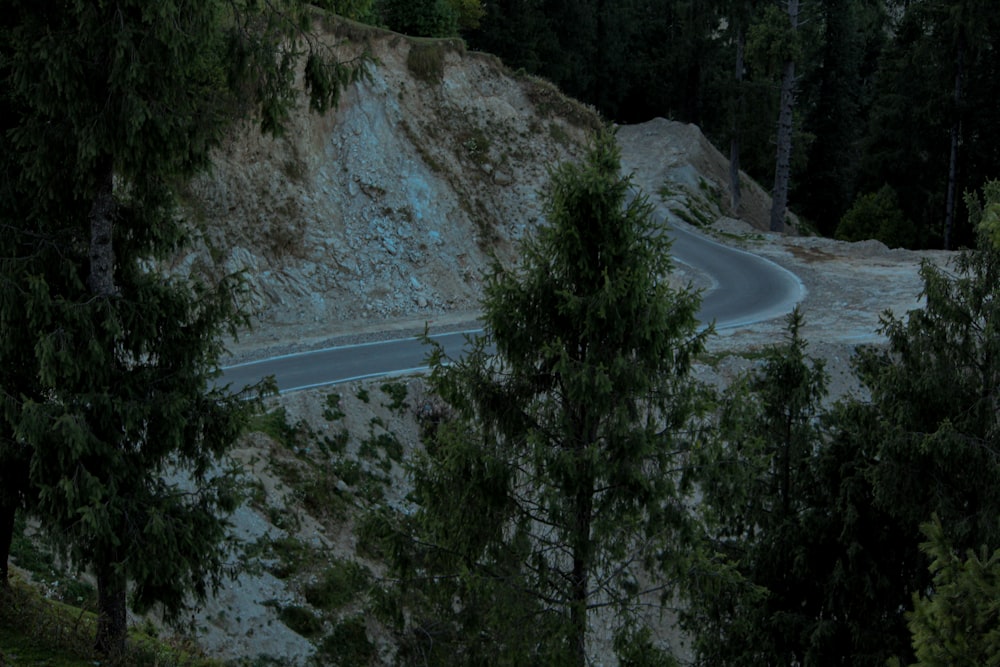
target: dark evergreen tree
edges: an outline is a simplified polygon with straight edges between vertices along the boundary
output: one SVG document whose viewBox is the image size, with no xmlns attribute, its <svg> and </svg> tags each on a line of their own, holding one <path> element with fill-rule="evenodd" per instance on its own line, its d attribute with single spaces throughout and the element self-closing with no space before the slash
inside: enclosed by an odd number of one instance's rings
<svg viewBox="0 0 1000 667">
<path fill-rule="evenodd" d="M 693 356 L 702 350 L 707 331 L 696 332 L 697 294 L 668 287 L 669 240 L 651 221 L 649 204 L 640 198 L 629 201 L 629 181 L 620 176 L 618 151 L 612 134 L 600 135 L 582 165 L 566 164 L 554 171 L 546 196 L 546 223 L 522 248 L 523 261 L 517 269 L 496 268 L 487 285 L 483 306 L 484 332 L 465 357 L 447 366 L 439 350 L 431 357 L 432 383 L 454 418 L 438 426 L 415 470 L 416 552 L 407 556 L 404 581 L 426 604 L 408 612 L 418 622 L 409 637 L 437 663 L 587 665 L 586 639 L 594 616 L 603 608 L 619 634 L 621 650 L 653 660 L 657 654 L 645 639 L 637 611 L 671 592 L 675 576 L 689 558 L 692 523 L 685 471 L 690 449 L 698 440 L 703 391 L 688 375 Z"/>
<path fill-rule="evenodd" d="M 795 193 L 801 193 L 799 213 L 814 223 L 822 234 L 832 236 L 840 219 L 851 205 L 858 164 L 858 143 L 862 134 L 861 112 L 863 48 L 863 35 L 859 23 L 864 17 L 864 9 L 858 0 L 822 0 L 819 4 L 818 18 L 822 19 L 820 52 L 817 58 L 817 66 L 804 76 L 804 87 L 815 88 L 805 122 L 807 129 L 816 138 L 809 147 L 807 164 L 794 186 Z"/>
<path fill-rule="evenodd" d="M 121 652 L 125 639 L 126 592 L 129 582 L 138 608 L 160 601 L 169 614 L 219 580 L 225 560 L 225 516 L 235 501 L 231 479 L 219 466 L 253 403 L 213 385 L 224 331 L 239 324 L 231 280 L 205 286 L 192 276 L 167 280 L 155 267 L 182 242 L 183 232 L 174 209 L 173 188 L 208 162 L 208 152 L 237 113 L 259 108 L 262 126 L 276 130 L 294 98 L 290 91 L 303 39 L 304 8 L 291 4 L 174 1 L 151 3 L 132 1 L 108 3 L 9 2 L 0 21 L 0 67 L 4 92 L 4 185 L 0 210 L 4 253 L 0 278 L 0 316 L 5 332 L 0 347 L 3 432 L 0 441 L 0 461 L 14 461 L 26 484 L 16 495 L 3 491 L 3 529 L 9 529 L 10 508 L 24 502 L 76 567 L 93 569 L 98 585 L 97 649 L 106 655 Z M 327 108 L 356 69 L 339 64 L 322 50 L 310 48 L 305 67 L 313 108 Z"/>
<path fill-rule="evenodd" d="M 992 665 L 1000 663 L 1000 634 L 997 630 L 1000 618 L 997 601 L 1000 596 L 1000 549 L 994 550 L 991 555 L 984 548 L 978 552 L 970 549 L 961 557 L 945 537 L 945 530 L 938 519 L 924 526 L 928 541 L 921 547 L 932 560 L 933 585 L 927 595 L 915 596 L 915 609 L 909 618 L 917 660 L 915 665 L 921 667 L 938 667 Z"/>
<path fill-rule="evenodd" d="M 989 2 L 966 1 L 947 3 L 922 2 L 908 3 L 879 69 L 869 128 L 865 139 L 859 193 L 873 192 L 887 182 L 899 195 L 906 217 L 917 225 L 920 245 L 961 247 L 975 242 L 974 229 L 954 222 L 958 192 L 995 176 L 996 165 L 1000 162 L 1000 143 L 997 106 L 991 102 L 999 94 L 996 51 L 1000 37 L 1000 17 Z"/>
<path fill-rule="evenodd" d="M 703 500 L 717 549 L 726 554 L 747 581 L 736 594 L 720 595 L 713 588 L 694 600 L 688 622 L 698 638 L 696 646 L 703 664 L 753 665 L 762 664 L 801 664 L 805 656 L 819 582 L 808 582 L 801 564 L 810 547 L 801 525 L 816 483 L 812 466 L 820 441 L 819 418 L 820 404 L 826 392 L 826 375 L 820 362 L 807 363 L 804 340 L 800 337 L 801 317 L 797 310 L 789 319 L 788 343 L 768 350 L 762 369 L 735 382 L 723 397 L 718 448 L 707 451 L 702 485 Z"/>
<path fill-rule="evenodd" d="M 878 443 L 869 414 L 849 404 L 830 415 L 822 406 L 827 380 L 822 364 L 807 357 L 798 313 L 792 315 L 787 343 L 767 351 L 762 367 L 737 381 L 724 397 L 719 440 L 705 451 L 704 506 L 714 549 L 742 578 L 727 583 L 709 579 L 698 582 L 684 622 L 695 638 L 699 665 L 748 665 L 778 664 L 882 666 L 891 657 L 908 655 L 909 643 L 903 609 L 924 564 L 912 547 L 914 536 L 878 506 L 868 475 L 876 460 Z"/>
</svg>

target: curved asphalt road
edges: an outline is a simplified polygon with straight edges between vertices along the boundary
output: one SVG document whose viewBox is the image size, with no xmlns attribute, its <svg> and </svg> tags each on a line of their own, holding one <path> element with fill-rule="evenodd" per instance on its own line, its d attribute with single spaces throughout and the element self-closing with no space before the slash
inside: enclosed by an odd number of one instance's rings
<svg viewBox="0 0 1000 667">
<path fill-rule="evenodd" d="M 737 327 L 778 317 L 790 311 L 806 294 L 802 283 L 794 274 L 768 260 L 715 242 L 697 233 L 671 226 L 668 233 L 673 240 L 674 259 L 706 274 L 715 282 L 703 295 L 699 318 L 704 323 L 715 322 L 717 329 Z M 379 342 L 330 348 L 269 358 L 225 367 L 220 381 L 237 389 L 273 374 L 282 393 L 390 374 L 401 374 L 423 370 L 428 349 L 418 338 L 407 338 Z M 477 332 L 472 330 L 431 335 L 433 339 L 442 344 L 450 357 L 459 356 L 467 335 Z"/>
</svg>

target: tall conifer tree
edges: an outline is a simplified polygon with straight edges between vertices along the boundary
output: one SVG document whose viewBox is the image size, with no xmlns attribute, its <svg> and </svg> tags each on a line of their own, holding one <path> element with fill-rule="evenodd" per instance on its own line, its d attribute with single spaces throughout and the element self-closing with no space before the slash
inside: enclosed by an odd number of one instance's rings
<svg viewBox="0 0 1000 667">
<path fill-rule="evenodd" d="M 699 436 L 694 421 L 702 409 L 703 392 L 689 376 L 691 359 L 702 350 L 708 331 L 697 332 L 698 294 L 669 287 L 670 258 L 668 237 L 651 220 L 649 204 L 642 198 L 630 199 L 628 179 L 619 176 L 619 154 L 612 134 L 601 134 L 583 164 L 565 164 L 553 172 L 546 196 L 547 223 L 522 248 L 523 263 L 516 269 L 497 268 L 487 284 L 483 306 L 484 333 L 467 356 L 448 366 L 438 352 L 432 359 L 433 384 L 456 418 L 437 430 L 415 475 L 421 557 L 409 561 L 411 580 L 439 593 L 440 633 L 431 639 L 455 662 L 473 664 L 475 654 L 493 664 L 587 665 L 587 637 L 598 609 L 605 607 L 620 636 L 619 648 L 638 656 L 645 636 L 637 610 L 671 589 L 664 579 L 686 558 L 691 525 L 684 471 L 689 449 Z"/>
<path fill-rule="evenodd" d="M 250 404 L 211 384 L 221 351 L 220 335 L 239 322 L 230 280 L 206 287 L 189 278 L 165 279 L 154 267 L 181 243 L 184 234 L 174 210 L 173 187 L 202 167 L 229 122 L 246 109 L 259 108 L 262 127 L 275 130 L 295 98 L 291 91 L 304 15 L 295 2 L 268 4 L 196 0 L 65 2 L 8 2 L 0 22 L 0 73 L 5 93 L 5 185 L 0 210 L 4 252 L 0 275 L 0 315 L 5 333 L 0 348 L 3 419 L 0 459 L 27 473 L 25 488 L 1 498 L 5 531 L 12 508 L 25 502 L 75 565 L 93 569 L 98 585 L 97 649 L 107 655 L 124 648 L 128 583 L 139 608 L 160 601 L 170 613 L 217 581 L 225 560 L 225 514 L 234 507 L 232 481 L 217 467 L 237 435 Z M 338 64 L 326 53 L 310 50 L 305 70 L 314 108 L 325 109 L 356 70 Z"/>
</svg>

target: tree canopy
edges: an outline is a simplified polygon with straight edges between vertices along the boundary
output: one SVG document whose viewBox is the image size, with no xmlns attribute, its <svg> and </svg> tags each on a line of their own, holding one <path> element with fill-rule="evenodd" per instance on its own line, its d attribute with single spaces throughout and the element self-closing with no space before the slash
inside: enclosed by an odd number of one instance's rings
<svg viewBox="0 0 1000 667">
<path fill-rule="evenodd" d="M 97 648 L 106 655 L 120 652 L 125 638 L 126 589 L 130 586 L 138 609 L 161 602 L 169 614 L 219 580 L 226 562 L 226 517 L 237 499 L 224 459 L 254 403 L 215 384 L 222 336 L 241 323 L 235 276 L 208 285 L 194 276 L 167 278 L 156 266 L 183 241 L 184 231 L 175 210 L 175 187 L 208 163 L 209 152 L 232 121 L 254 112 L 264 128 L 277 131 L 294 98 L 291 88 L 296 65 L 303 57 L 312 106 L 321 110 L 336 102 L 341 85 L 360 72 L 311 41 L 304 23 L 310 9 L 295 3 L 174 1 L 152 3 L 126 0 L 114 3 L 10 2 L 0 20 L 0 75 L 2 79 L 4 185 L 0 205 L 0 317 L 5 333 L 0 344 L 2 501 L 5 562 L 14 511 L 25 507 L 76 567 L 92 569 L 98 584 Z"/>
<path fill-rule="evenodd" d="M 625 652 L 647 644 L 640 609 L 670 595 L 672 577 L 689 556 L 685 546 L 691 532 L 686 462 L 701 433 L 696 419 L 704 410 L 703 390 L 688 376 L 693 358 L 703 347 L 708 331 L 697 331 L 698 294 L 670 287 L 669 240 L 651 218 L 649 203 L 630 194 L 629 180 L 619 175 L 619 153 L 612 133 L 596 138 L 584 162 L 555 168 L 545 195 L 546 223 L 521 245 L 522 264 L 509 270 L 497 266 L 487 283 L 483 304 L 484 331 L 467 355 L 446 365 L 439 349 L 431 358 L 432 382 L 453 417 L 433 430 L 414 472 L 416 512 L 412 528 L 420 556 L 409 556 L 404 579 L 423 593 L 424 606 L 414 617 L 429 618 L 411 638 L 425 636 L 436 661 L 464 664 L 586 664 L 592 624 L 597 616 L 611 620 Z"/>
</svg>

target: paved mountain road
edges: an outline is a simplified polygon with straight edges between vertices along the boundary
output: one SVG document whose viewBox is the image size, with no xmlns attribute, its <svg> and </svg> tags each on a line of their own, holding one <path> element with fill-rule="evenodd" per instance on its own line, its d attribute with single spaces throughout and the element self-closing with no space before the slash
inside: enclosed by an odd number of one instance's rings
<svg viewBox="0 0 1000 667">
<path fill-rule="evenodd" d="M 674 259 L 706 275 L 714 282 L 705 292 L 698 316 L 702 323 L 715 322 L 717 329 L 733 328 L 771 319 L 789 312 L 805 295 L 804 286 L 794 274 L 772 262 L 752 254 L 720 244 L 692 231 L 671 226 L 668 233 L 673 240 Z M 258 360 L 225 367 L 221 381 L 237 389 L 273 374 L 282 393 L 384 375 L 416 372 L 424 369 L 428 349 L 419 339 L 411 337 L 372 343 L 334 347 Z M 466 335 L 476 333 L 472 331 L 431 334 L 432 338 L 443 345 L 450 357 L 461 354 Z"/>
</svg>

